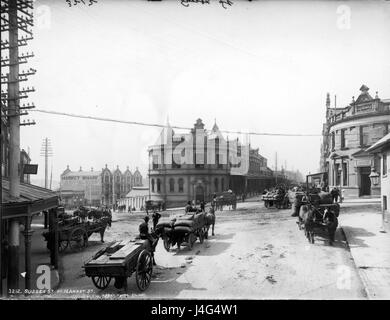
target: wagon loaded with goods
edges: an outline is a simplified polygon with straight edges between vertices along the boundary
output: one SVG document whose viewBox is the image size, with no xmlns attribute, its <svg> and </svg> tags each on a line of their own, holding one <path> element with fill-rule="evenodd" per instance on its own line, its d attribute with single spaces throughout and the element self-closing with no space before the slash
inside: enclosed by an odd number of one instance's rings
<svg viewBox="0 0 390 320">
<path fill-rule="evenodd" d="M 101 242 L 103 242 L 104 234 L 107 227 L 112 225 L 111 224 L 112 219 L 110 213 L 93 210 L 95 211 L 90 211 L 89 216 L 90 220 L 80 218 L 78 215 L 69 215 L 63 214 L 59 215 L 58 224 L 58 240 L 59 252 L 63 252 L 68 248 L 74 251 L 81 250 L 87 246 L 89 237 L 94 233 L 99 233 L 101 238 Z M 48 249 L 50 249 L 52 244 L 54 241 L 54 233 L 52 232 L 45 232 L 42 234 L 47 242 Z"/>
<path fill-rule="evenodd" d="M 180 246 L 184 245 L 191 249 L 192 249 L 193 245 L 198 238 L 201 244 L 207 236 L 207 232 L 208 228 L 206 224 L 205 213 L 203 212 L 191 212 L 169 219 L 161 219 L 156 227 L 156 233 L 160 235 L 163 240 L 164 247 L 169 253 L 171 246 L 177 245 L 178 250 L 180 250 Z"/>
<path fill-rule="evenodd" d="M 328 234 L 330 245 L 335 241 L 335 232 L 338 226 L 338 218 L 340 211 L 340 207 L 338 203 L 334 203 L 331 195 L 326 192 L 321 192 L 319 193 L 309 193 L 302 197 L 301 203 L 298 210 L 299 214 L 297 223 L 300 230 L 304 230 L 305 235 L 310 243 L 314 243 L 314 238 L 315 234 L 324 231 Z"/>
<path fill-rule="evenodd" d="M 216 211 L 217 210 L 221 210 L 222 211 L 224 206 L 232 206 L 232 209 L 235 210 L 237 205 L 237 198 L 235 193 L 234 193 L 230 190 L 227 191 L 216 194 L 215 200 L 214 198 L 211 205 L 215 206 Z"/>
<path fill-rule="evenodd" d="M 114 286 L 118 289 L 124 288 L 127 293 L 127 278 L 135 273 L 137 287 L 141 291 L 146 290 L 149 286 L 151 281 L 153 269 L 153 259 L 155 244 L 151 244 L 149 240 L 134 239 L 136 240 L 126 240 L 121 242 L 117 242 L 99 251 L 89 260 L 84 264 L 84 268 L 86 276 L 91 277 L 92 281 L 96 288 L 103 290 L 108 287 L 112 279 L 114 279 Z"/>
<path fill-rule="evenodd" d="M 271 190 L 266 193 L 262 196 L 262 199 L 266 208 L 275 207 L 278 209 L 286 209 L 290 207 L 291 205 L 288 195 L 284 188 L 282 188 L 278 187 Z"/>
</svg>

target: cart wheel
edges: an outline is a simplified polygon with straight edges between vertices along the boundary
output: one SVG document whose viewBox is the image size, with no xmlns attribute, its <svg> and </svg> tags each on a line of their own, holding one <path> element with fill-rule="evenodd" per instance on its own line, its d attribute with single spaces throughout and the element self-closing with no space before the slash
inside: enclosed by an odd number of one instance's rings
<svg viewBox="0 0 390 320">
<path fill-rule="evenodd" d="M 150 285 L 153 268 L 153 264 L 152 257 L 150 252 L 146 250 L 144 250 L 139 254 L 136 267 L 136 279 L 137 287 L 138 287 L 140 291 L 145 291 L 149 286 Z"/>
<path fill-rule="evenodd" d="M 168 237 L 164 237 L 163 239 L 163 243 L 164 247 L 167 252 L 170 252 L 171 244 L 171 243 Z"/>
<path fill-rule="evenodd" d="M 64 241 L 59 241 L 59 252 L 63 252 L 67 249 L 68 245 L 68 241 L 66 240 Z"/>
<path fill-rule="evenodd" d="M 74 229 L 71 233 L 68 241 L 69 243 L 70 248 L 73 250 L 81 250 L 85 247 L 88 240 L 87 241 L 88 238 L 85 230 L 81 228 L 77 228 L 79 229 Z"/>
<path fill-rule="evenodd" d="M 112 278 L 113 277 L 107 276 L 93 276 L 92 279 L 92 281 L 95 286 L 96 287 L 101 290 L 104 290 L 109 284 Z"/>
</svg>

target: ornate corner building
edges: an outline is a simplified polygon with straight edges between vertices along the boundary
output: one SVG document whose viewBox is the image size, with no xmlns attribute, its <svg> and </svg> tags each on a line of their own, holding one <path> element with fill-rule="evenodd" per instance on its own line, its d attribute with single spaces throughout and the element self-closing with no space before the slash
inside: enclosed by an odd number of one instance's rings
<svg viewBox="0 0 390 320">
<path fill-rule="evenodd" d="M 232 152 L 230 148 L 233 144 L 237 144 L 237 154 L 241 156 L 241 149 L 245 146 L 237 139 L 232 140 L 223 137 L 216 123 L 211 130 L 206 130 L 201 119 L 198 119 L 189 133 L 176 134 L 168 124 L 161 132 L 157 143 L 149 147 L 149 200 L 163 200 L 167 207 L 182 207 L 189 201 L 199 202 L 204 201 L 208 202 L 214 193 L 219 193 L 230 189 L 237 194 L 248 194 L 256 192 L 262 192 L 264 188 L 271 186 L 274 182 L 273 171 L 267 167 L 267 159 L 259 154 L 259 149 L 251 149 L 249 144 L 247 168 L 244 172 L 231 170 L 232 166 L 229 161 Z M 180 153 L 181 161 L 174 161 L 172 151 L 176 149 L 187 140 L 191 141 L 188 149 L 182 149 Z M 200 132 L 202 143 L 199 147 L 196 137 Z"/>
<path fill-rule="evenodd" d="M 370 177 L 374 175 L 380 175 L 381 168 L 380 164 L 379 157 L 366 151 L 371 146 L 387 134 L 389 133 L 390 119 L 390 99 L 380 99 L 377 91 L 374 99 L 369 93 L 369 88 L 363 84 L 360 89 L 360 93 L 357 99 L 353 97 L 351 102 L 348 106 L 341 108 L 331 107 L 331 102 L 328 92 L 326 102 L 326 121 L 323 126 L 323 142 L 321 146 L 321 158 L 320 162 L 321 172 L 328 172 L 328 183 L 330 188 L 336 186 L 342 190 L 343 197 L 348 198 L 353 198 L 365 196 L 380 196 L 380 181 L 373 184 Z"/>
</svg>

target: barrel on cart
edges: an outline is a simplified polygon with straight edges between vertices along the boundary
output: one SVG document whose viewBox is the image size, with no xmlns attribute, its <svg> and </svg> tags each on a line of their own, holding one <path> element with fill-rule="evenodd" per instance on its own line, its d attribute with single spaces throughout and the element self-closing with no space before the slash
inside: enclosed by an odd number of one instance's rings
<svg viewBox="0 0 390 320">
<path fill-rule="evenodd" d="M 113 278 L 115 288 L 119 289 L 124 288 L 127 293 L 127 279 L 135 272 L 137 288 L 141 291 L 145 291 L 150 285 L 153 269 L 153 254 L 155 245 L 151 244 L 149 240 L 136 240 L 117 242 L 99 251 L 89 260 L 84 265 L 86 276 L 91 277 L 92 281 L 96 288 L 103 290 L 107 288 Z"/>
</svg>

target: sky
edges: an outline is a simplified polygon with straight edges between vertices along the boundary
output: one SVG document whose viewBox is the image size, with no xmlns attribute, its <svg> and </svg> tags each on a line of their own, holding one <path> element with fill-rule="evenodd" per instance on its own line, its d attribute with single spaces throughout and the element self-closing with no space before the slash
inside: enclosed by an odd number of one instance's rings
<svg viewBox="0 0 390 320">
<path fill-rule="evenodd" d="M 28 50 L 33 50 L 35 55 L 30 64 L 37 72 L 29 82 L 37 90 L 30 98 L 39 109 L 132 121 L 167 124 L 190 127 L 200 118 L 210 130 L 215 120 L 221 130 L 248 131 L 275 133 L 320 134 L 325 117 L 326 92 L 330 93 L 333 107 L 336 94 L 338 107 L 347 106 L 359 93 L 360 86 L 365 83 L 373 96 L 377 90 L 380 98 L 390 98 L 390 2 L 380 1 L 234 1 L 226 10 L 216 0 L 204 5 L 191 3 L 186 7 L 177 0 L 154 2 L 142 0 L 100 1 L 90 6 L 80 4 L 69 8 L 65 0 L 36 0 L 34 38 Z M 147 147 L 155 142 L 161 130 L 157 128 L 73 118 L 30 111 L 28 118 L 36 120 L 37 125 L 21 127 L 21 147 L 30 150 L 31 162 L 39 164 L 38 175 L 31 178 L 36 181 L 44 178 L 44 159 L 40 155 L 42 140 L 46 137 L 50 138 L 54 155 L 50 160 L 54 181 L 58 181 L 67 164 L 72 169 L 99 170 L 105 166 L 125 170 L 128 165 L 132 172 L 138 167 L 145 178 L 148 169 Z M 251 145 L 267 158 L 270 167 L 274 167 L 276 151 L 278 155 L 278 165 L 287 165 L 287 169 L 299 169 L 303 174 L 317 172 L 319 168 L 321 137 L 285 137 L 251 136 Z"/>
</svg>

